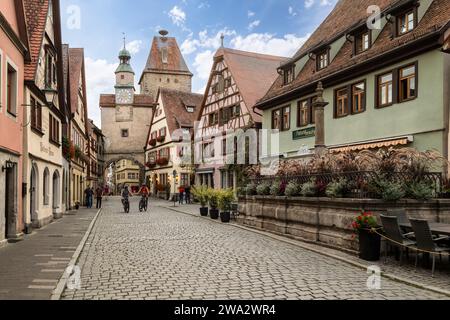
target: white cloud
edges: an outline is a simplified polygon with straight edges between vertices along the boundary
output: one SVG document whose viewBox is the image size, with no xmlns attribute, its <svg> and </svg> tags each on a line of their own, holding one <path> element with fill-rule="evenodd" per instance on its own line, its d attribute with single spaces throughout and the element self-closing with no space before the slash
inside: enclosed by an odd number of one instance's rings
<svg viewBox="0 0 450 320">
<path fill-rule="evenodd" d="M 100 127 L 101 123 L 101 115 L 99 105 L 100 94 L 105 93 L 113 93 L 115 82 L 115 77 L 114 73 L 119 63 L 109 63 L 105 60 L 100 59 L 96 60 L 89 57 L 85 57 L 86 83 L 88 102 L 88 109 L 89 117 L 94 121 L 96 125 Z"/>
<path fill-rule="evenodd" d="M 289 6 L 288 10 L 289 14 L 289 15 L 294 16 L 298 15 L 297 14 L 297 13 L 292 6 Z"/>
<path fill-rule="evenodd" d="M 260 20 L 256 20 L 252 22 L 251 22 L 248 27 L 248 30 L 251 31 L 255 28 L 259 26 L 260 24 Z"/>
<path fill-rule="evenodd" d="M 255 52 L 263 54 L 267 54 L 290 57 L 302 46 L 309 37 L 309 34 L 304 37 L 298 37 L 292 34 L 287 34 L 280 38 L 275 37 L 273 34 L 265 33 L 253 33 L 244 37 L 242 36 L 238 36 L 232 39 L 230 43 L 234 49 Z"/>
<path fill-rule="evenodd" d="M 181 44 L 181 50 L 183 54 L 188 55 L 196 51 L 200 48 L 209 49 L 218 49 L 221 45 L 221 35 L 228 36 L 235 36 L 237 35 L 236 31 L 225 28 L 219 31 L 212 35 L 210 35 L 206 29 L 198 33 L 198 37 L 194 39 L 194 35 L 191 33 L 187 39 Z"/>
<path fill-rule="evenodd" d="M 210 6 L 211 5 L 207 2 L 202 2 L 198 5 L 198 9 L 209 8 Z"/>
<path fill-rule="evenodd" d="M 133 55 L 134 55 L 140 52 L 141 48 L 142 48 L 143 42 L 142 40 L 135 40 L 126 44 L 126 47 L 129 52 Z"/>
<path fill-rule="evenodd" d="M 250 18 L 254 16 L 255 16 L 255 12 L 251 11 L 248 11 L 247 16 L 248 14 L 248 18 Z"/>
<path fill-rule="evenodd" d="M 320 0 L 319 5 L 321 6 L 325 6 L 334 5 L 332 4 L 336 1 L 334 0 Z M 316 2 L 316 0 L 305 0 L 304 4 L 305 6 L 305 8 L 311 8 Z"/>
<path fill-rule="evenodd" d="M 305 0 L 305 8 L 309 8 L 313 6 L 315 2 L 315 0 Z"/>
<path fill-rule="evenodd" d="M 206 50 L 202 52 L 197 54 L 194 61 L 193 65 L 196 70 L 196 76 L 201 79 L 206 81 L 209 77 L 213 62 L 213 58 L 215 53 L 211 50 Z"/>
<path fill-rule="evenodd" d="M 186 14 L 182 9 L 177 6 L 175 6 L 170 10 L 169 14 L 168 14 L 174 24 L 180 27 L 183 27 L 186 21 Z"/>
</svg>

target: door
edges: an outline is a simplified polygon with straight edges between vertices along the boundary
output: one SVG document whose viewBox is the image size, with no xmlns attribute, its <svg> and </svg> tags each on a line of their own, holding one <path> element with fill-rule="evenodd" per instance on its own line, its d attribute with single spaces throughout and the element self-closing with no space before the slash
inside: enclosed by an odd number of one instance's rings
<svg viewBox="0 0 450 320">
<path fill-rule="evenodd" d="M 5 204 L 4 219 L 5 223 L 4 234 L 4 239 L 8 239 L 9 225 L 9 213 L 10 207 L 9 209 L 10 198 L 11 196 L 9 192 L 10 184 L 8 170 L 6 171 L 5 188 Z"/>
<path fill-rule="evenodd" d="M 35 168 L 33 167 L 31 171 L 30 186 L 30 219 L 31 225 L 34 221 L 34 218 L 36 213 L 37 203 L 37 173 Z"/>
</svg>

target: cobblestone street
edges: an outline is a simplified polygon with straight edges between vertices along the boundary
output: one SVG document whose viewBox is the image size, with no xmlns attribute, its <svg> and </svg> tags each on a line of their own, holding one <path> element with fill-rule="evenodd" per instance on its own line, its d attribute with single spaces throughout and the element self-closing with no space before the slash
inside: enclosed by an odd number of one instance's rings
<svg viewBox="0 0 450 320">
<path fill-rule="evenodd" d="M 152 200 L 148 213 L 137 213 L 138 198 L 131 199 L 131 214 L 123 214 L 119 198 L 111 198 L 107 202 L 93 229 L 81 254 L 78 264 L 81 269 L 81 289 L 73 291 L 66 289 L 61 299 L 432 299 L 449 298 L 442 295 L 383 278 L 381 284 L 382 290 L 368 291 L 366 284 L 368 276 L 364 270 L 319 254 L 253 232 L 175 212 L 160 206 L 168 204 Z"/>
</svg>

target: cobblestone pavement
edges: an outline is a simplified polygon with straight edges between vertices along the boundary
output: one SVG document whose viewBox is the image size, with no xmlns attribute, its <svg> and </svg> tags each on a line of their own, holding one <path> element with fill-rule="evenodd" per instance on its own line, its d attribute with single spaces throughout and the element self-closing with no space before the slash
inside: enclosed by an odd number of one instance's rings
<svg viewBox="0 0 450 320">
<path fill-rule="evenodd" d="M 80 209 L 82 210 L 70 212 L 62 218 L 39 230 L 35 230 L 31 235 L 25 235 L 23 241 L 0 248 L 0 300 L 45 300 L 50 299 L 51 295 L 85 233 L 98 210 Z"/>
<path fill-rule="evenodd" d="M 81 289 L 73 291 L 67 289 L 63 294 L 62 299 L 271 299 L 444 299 L 448 297 L 382 278 L 382 290 L 370 291 L 366 286 L 368 275 L 361 269 L 325 256 L 253 232 L 175 212 L 167 208 L 157 207 L 162 203 L 153 202 L 148 213 L 137 213 L 138 199 L 134 198 L 131 204 L 131 214 L 124 214 L 118 199 L 108 201 L 88 239 L 78 263 L 81 268 Z"/>
<path fill-rule="evenodd" d="M 450 265 L 448 256 L 441 259 L 436 259 L 436 269 L 434 277 L 431 276 L 431 265 L 415 268 L 415 254 L 412 250 L 409 257 L 404 257 L 404 261 L 401 263 L 392 256 L 387 257 L 387 261 L 385 263 L 385 256 L 381 257 L 382 261 L 376 263 L 381 268 L 382 272 L 390 274 L 408 281 L 418 283 L 423 286 L 432 287 L 447 291 L 450 291 Z M 356 256 L 342 251 L 322 246 L 317 244 L 297 241 L 296 243 L 306 248 L 314 250 L 318 250 L 322 253 L 340 257 L 352 262 L 368 267 L 374 264 L 374 263 L 363 260 Z M 172 203 L 161 203 L 162 207 L 199 217 L 199 205 L 178 205 L 174 208 Z M 256 230 L 245 226 L 240 225 L 232 222 L 232 224 L 252 230 Z M 280 237 L 266 232 L 277 239 Z M 284 236 L 280 236 L 284 239 L 289 239 Z M 209 219 L 207 216 L 203 219 Z"/>
</svg>

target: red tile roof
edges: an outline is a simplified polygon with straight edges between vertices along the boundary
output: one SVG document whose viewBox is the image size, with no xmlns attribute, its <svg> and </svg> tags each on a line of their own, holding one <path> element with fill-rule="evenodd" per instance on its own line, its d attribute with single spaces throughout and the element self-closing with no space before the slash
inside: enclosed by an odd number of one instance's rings
<svg viewBox="0 0 450 320">
<path fill-rule="evenodd" d="M 182 55 L 175 38 L 169 37 L 164 38 L 162 37 L 154 37 L 152 45 L 145 69 L 144 69 L 143 73 L 155 71 L 162 72 L 177 72 L 192 75 Z M 162 54 L 163 47 L 167 52 L 167 63 L 163 63 Z"/>
<path fill-rule="evenodd" d="M 177 129 L 181 127 L 188 128 L 194 127 L 194 123 L 198 118 L 200 112 L 203 96 L 204 95 L 185 92 L 176 90 L 161 88 L 159 94 L 163 102 L 164 110 L 169 132 L 171 134 Z M 194 107 L 194 113 L 189 113 L 185 107 Z"/>
<path fill-rule="evenodd" d="M 80 48 L 69 48 L 69 80 L 70 100 L 71 112 L 75 113 L 78 107 L 78 94 L 80 77 L 82 76 L 84 72 L 83 67 L 84 69 L 84 49 Z M 83 83 L 84 88 L 86 83 Z M 85 105 L 86 109 L 88 107 Z M 85 101 L 86 104 L 86 98 Z"/>
<path fill-rule="evenodd" d="M 257 101 L 266 93 L 278 75 L 277 68 L 288 59 L 285 57 L 281 57 L 254 53 L 226 48 L 220 48 L 215 55 L 215 58 L 223 57 L 234 79 L 247 107 L 248 107 L 254 122 L 261 122 L 261 116 L 253 111 L 253 107 Z"/>
<path fill-rule="evenodd" d="M 44 37 L 47 17 L 49 8 L 49 0 L 24 0 L 25 14 L 26 17 L 29 40 L 31 62 L 25 65 L 24 76 L 25 74 L 25 80 L 34 81 L 35 79 L 39 57 Z"/>
<path fill-rule="evenodd" d="M 279 76 L 266 94 L 257 104 L 266 107 L 270 107 L 268 101 L 282 96 L 292 91 L 320 80 L 337 73 L 342 70 L 356 65 L 413 42 L 447 26 L 450 21 L 450 0 L 434 0 L 416 28 L 410 33 L 391 39 L 391 26 L 388 22 L 369 50 L 356 56 L 352 56 L 352 44 L 347 40 L 328 67 L 316 72 L 314 60 L 310 58 L 293 83 L 283 86 L 283 78 Z M 319 46 L 328 44 L 338 37 L 343 35 L 353 27 L 364 22 L 367 17 L 367 6 L 372 5 L 377 5 L 383 10 L 387 10 L 405 0 L 340 0 L 330 14 L 297 53 L 291 61 L 295 61 Z"/>
</svg>

